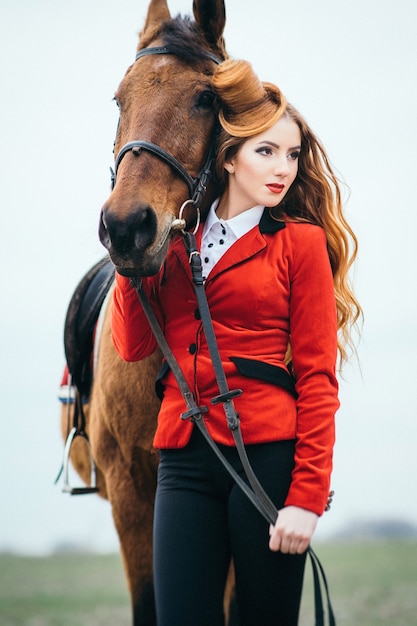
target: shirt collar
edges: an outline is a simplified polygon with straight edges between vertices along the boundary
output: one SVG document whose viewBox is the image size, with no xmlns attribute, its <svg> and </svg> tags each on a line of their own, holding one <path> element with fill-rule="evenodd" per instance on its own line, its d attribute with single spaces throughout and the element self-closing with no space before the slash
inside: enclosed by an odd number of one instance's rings
<svg viewBox="0 0 417 626">
<path fill-rule="evenodd" d="M 261 218 L 264 210 L 264 207 L 260 205 L 255 206 L 228 220 L 220 220 L 216 213 L 216 209 L 219 203 L 219 197 L 212 204 L 205 222 L 203 238 L 208 234 L 215 223 L 225 224 L 230 228 L 237 238 L 239 238 L 245 234 L 255 226 L 259 224 Z"/>
</svg>

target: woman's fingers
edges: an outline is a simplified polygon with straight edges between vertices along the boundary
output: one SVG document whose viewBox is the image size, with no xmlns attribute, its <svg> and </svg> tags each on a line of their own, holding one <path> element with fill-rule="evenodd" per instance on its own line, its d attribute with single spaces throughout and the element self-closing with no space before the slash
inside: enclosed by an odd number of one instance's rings
<svg viewBox="0 0 417 626">
<path fill-rule="evenodd" d="M 271 525 L 269 531 L 270 537 L 269 546 L 272 551 L 279 551 L 286 554 L 302 554 L 308 547 L 317 524 L 318 517 L 315 513 L 296 507 L 286 507 L 280 511 L 275 526 Z"/>
</svg>

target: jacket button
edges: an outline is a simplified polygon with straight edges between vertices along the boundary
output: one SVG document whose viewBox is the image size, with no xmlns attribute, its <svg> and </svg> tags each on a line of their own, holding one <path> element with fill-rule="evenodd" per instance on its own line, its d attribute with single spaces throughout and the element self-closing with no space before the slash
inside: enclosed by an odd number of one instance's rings
<svg viewBox="0 0 417 626">
<path fill-rule="evenodd" d="M 191 345 L 190 343 L 189 350 L 190 354 L 194 355 L 197 349 L 197 348 L 196 344 L 192 343 Z"/>
<path fill-rule="evenodd" d="M 197 308 L 194 313 L 195 319 L 197 320 L 201 320 L 201 317 L 199 309 Z"/>
</svg>

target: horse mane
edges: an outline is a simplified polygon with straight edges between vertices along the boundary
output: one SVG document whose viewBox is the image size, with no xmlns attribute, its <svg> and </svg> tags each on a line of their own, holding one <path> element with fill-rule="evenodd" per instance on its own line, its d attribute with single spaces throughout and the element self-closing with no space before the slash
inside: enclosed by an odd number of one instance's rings
<svg viewBox="0 0 417 626">
<path fill-rule="evenodd" d="M 174 55 L 189 64 L 193 64 L 200 61 L 206 61 L 210 59 L 207 48 L 207 42 L 197 24 L 188 17 L 179 15 L 174 18 L 165 21 L 144 40 L 140 41 L 140 49 L 147 47 L 152 39 L 161 38 L 164 45 L 168 46 Z M 220 54 L 224 59 L 224 52 Z M 215 52 L 220 53 L 217 49 Z"/>
</svg>

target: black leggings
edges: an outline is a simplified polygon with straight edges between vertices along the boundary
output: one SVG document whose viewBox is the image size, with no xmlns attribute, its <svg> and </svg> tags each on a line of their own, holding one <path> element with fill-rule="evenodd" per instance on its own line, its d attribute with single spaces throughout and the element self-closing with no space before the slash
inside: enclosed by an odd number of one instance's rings
<svg viewBox="0 0 417 626">
<path fill-rule="evenodd" d="M 230 477 L 196 427 L 190 442 L 184 449 L 161 451 L 154 519 L 154 558 L 155 588 L 158 626 L 224 626 L 223 595 L 231 556 L 234 562 L 236 577 L 236 595 L 240 626 L 297 626 L 306 555 L 288 555 L 269 551 L 269 525 Z M 294 441 L 283 441 L 247 446 L 248 455 L 256 475 L 278 508 L 283 506 L 290 483 L 294 460 Z M 226 457 L 243 477 L 243 472 L 235 448 L 220 446 Z"/>
</svg>

